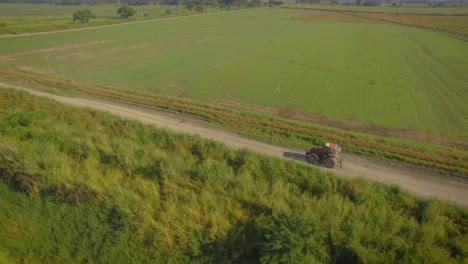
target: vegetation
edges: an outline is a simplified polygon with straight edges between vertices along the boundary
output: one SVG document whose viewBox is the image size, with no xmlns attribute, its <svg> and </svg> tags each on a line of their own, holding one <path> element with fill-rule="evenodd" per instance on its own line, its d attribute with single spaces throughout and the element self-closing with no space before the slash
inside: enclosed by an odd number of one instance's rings
<svg viewBox="0 0 468 264">
<path fill-rule="evenodd" d="M 148 20 L 171 16 L 183 16 L 191 14 L 184 10 L 183 6 L 201 6 L 204 13 L 238 9 L 246 7 L 255 7 L 267 5 L 273 6 L 286 4 L 288 8 L 300 8 L 317 10 L 362 12 L 407 15 L 432 15 L 428 18 L 424 18 L 418 25 L 453 32 L 467 34 L 466 19 L 468 12 L 468 7 L 431 7 L 427 5 L 416 4 L 407 4 L 395 8 L 388 4 L 380 6 L 337 5 L 323 4 L 306 5 L 302 4 L 293 4 L 293 0 L 280 1 L 240 0 L 233 1 L 199 0 L 184 1 L 178 0 L 165 0 L 155 6 L 146 1 L 136 0 L 134 1 L 123 1 L 122 3 L 130 6 L 142 16 L 135 16 L 130 20 Z M 17 3 L 19 1 L 0 1 L 0 17 L 5 21 L 0 21 L 0 34 L 15 34 L 78 28 L 87 26 L 86 25 L 70 23 L 69 16 L 83 7 L 77 3 L 82 0 L 66 0 L 64 4 L 52 1 L 45 3 L 35 0 L 31 3 L 36 5 Z M 93 21 L 93 26 L 122 23 L 115 15 L 118 8 L 112 3 L 104 4 L 97 0 L 92 0 L 87 7 L 96 17 Z M 297 3 L 313 3 L 317 0 L 298 0 Z M 443 18 L 451 21 L 439 21 L 441 15 L 448 16 Z M 419 21 L 415 18 L 410 18 L 412 22 L 404 24 L 414 24 L 413 20 Z M 436 24 L 432 23 L 435 18 Z M 377 21 L 382 19 L 377 17 Z M 146 3 L 150 5 L 141 5 Z"/>
<path fill-rule="evenodd" d="M 118 2 L 115 0 L 0 0 L 0 3 L 19 3 L 42 4 L 67 5 L 81 5 L 85 4 L 92 5 L 96 5 L 115 4 Z M 119 2 L 120 4 L 125 5 L 135 6 L 156 5 L 156 4 L 163 5 L 184 5 L 189 1 L 183 0 L 124 0 Z M 191 0 L 197 2 L 197 5 L 222 6 L 243 6 L 248 5 L 252 2 L 261 2 L 257 0 L 252 0 L 250 3 L 250 0 Z"/>
<path fill-rule="evenodd" d="M 226 106 L 278 112 L 278 108 L 292 107 L 292 114 L 335 120 L 355 126 L 346 128 L 373 126 L 401 134 L 425 134 L 466 143 L 468 126 L 465 114 L 468 110 L 463 96 L 467 83 L 468 61 L 467 42 L 461 39 L 421 29 L 380 23 L 364 23 L 369 19 L 327 12 L 302 10 L 255 9 L 242 12 L 220 14 L 106 28 L 69 33 L 63 33 L 63 37 L 51 39 L 47 36 L 1 40 L 0 55 L 12 58 L 7 66 L 21 68 L 30 72 L 50 74 L 57 78 L 79 81 L 126 91 L 132 90 L 142 94 L 179 96 L 194 100 Z M 130 30 L 142 38 L 133 38 L 130 46 L 126 32 Z M 50 69 L 45 69 L 45 57 L 50 61 Z"/>
<path fill-rule="evenodd" d="M 0 67 L 15 70 L 1 72 L 1 77 L 29 80 L 56 87 L 63 91 L 78 90 L 94 96 L 104 96 L 188 113 L 206 118 L 218 125 L 261 140 L 303 149 L 331 140 L 343 145 L 346 151 L 387 158 L 466 174 L 468 170 L 466 103 L 462 100 L 467 81 L 468 59 L 465 55 L 466 42 L 462 39 L 424 30 L 385 24 L 376 24 L 376 20 L 368 17 L 323 11 L 268 9 L 164 21 L 60 35 L 64 37 L 51 39 L 47 36 L 2 40 L 0 59 L 6 62 Z M 129 46 L 127 29 L 145 38 L 134 38 Z M 97 85 L 120 90 L 112 91 Z M 296 118 L 306 122 L 291 121 Z M 178 28 L 170 32 L 166 28 Z M 369 42 L 381 44 L 369 46 Z M 328 126 L 312 125 L 311 122 Z M 335 30 L 343 33 L 332 34 Z"/>
<path fill-rule="evenodd" d="M 403 4 L 406 2 L 396 1 L 392 1 L 392 3 L 403 3 L 401 6 L 395 7 L 391 4 L 383 4 L 379 6 L 373 6 L 351 5 L 342 4 L 338 2 L 339 5 L 332 5 L 323 3 L 311 5 L 294 5 L 300 7 L 306 7 L 321 10 L 344 11 L 363 12 L 386 13 L 409 14 L 416 14 L 423 15 L 421 14 L 432 15 L 464 15 L 468 14 L 468 6 L 452 7 L 433 7 L 426 4 Z M 349 1 L 349 3 L 353 3 L 358 1 Z M 361 4 L 366 1 L 360 0 Z"/>
<path fill-rule="evenodd" d="M 0 15 L 3 21 L 7 26 L 0 28 L 0 34 L 17 34 L 34 32 L 49 31 L 78 28 L 90 26 L 82 23 L 72 23 L 70 16 L 84 7 L 80 6 L 39 5 L 34 5 L 34 8 L 27 4 L 0 4 Z M 97 17 L 89 22 L 94 26 L 121 23 L 122 21 L 117 19 L 116 12 L 118 8 L 111 5 L 103 5 L 101 6 L 90 6 L 89 8 L 92 13 Z M 144 19 L 154 19 L 167 16 L 165 13 L 168 7 L 160 6 L 147 6 L 144 12 L 149 15 Z M 171 10 L 181 10 L 175 7 Z"/>
<path fill-rule="evenodd" d="M 40 263 L 100 262 L 113 263 L 141 263 L 157 261 L 167 263 L 235 263 L 239 262 L 266 263 L 302 262 L 307 263 L 383 263 L 408 262 L 465 263 L 468 257 L 468 211 L 436 200 L 421 201 L 395 186 L 387 186 L 359 179 L 350 181 L 322 173 L 315 168 L 294 162 L 264 157 L 245 150 L 233 151 L 220 144 L 197 137 L 174 134 L 91 110 L 80 110 L 18 92 L 0 89 L 0 262 L 5 263 L 31 262 Z"/>
<path fill-rule="evenodd" d="M 78 21 L 82 23 L 87 23 L 92 19 L 97 17 L 92 13 L 92 12 L 87 9 L 85 10 L 80 10 L 73 13 L 73 22 Z"/>
<path fill-rule="evenodd" d="M 88 27 L 90 26 L 83 23 L 72 23 L 70 18 L 74 12 L 81 10 L 84 6 L 76 5 L 55 5 L 43 4 L 30 6 L 30 4 L 16 4 L 0 3 L 0 35 L 16 34 L 36 32 L 51 31 Z M 191 15 L 183 6 L 171 5 L 159 5 L 131 6 L 139 14 L 122 21 L 116 13 L 119 7 L 112 5 L 92 5 L 87 7 L 97 17 L 90 21 L 90 25 L 95 26 L 115 24 L 126 22 L 149 20 L 179 16 Z M 207 6 L 203 8 L 205 13 L 227 10 L 227 8 L 220 8 L 212 6 Z M 235 9 L 235 7 L 230 7 L 230 9 Z"/>
<path fill-rule="evenodd" d="M 54 92 L 76 93 L 77 91 L 84 94 L 107 99 L 139 104 L 185 113 L 202 118 L 220 126 L 257 139 L 261 141 L 303 149 L 312 145 L 319 146 L 328 141 L 336 142 L 343 146 L 346 152 L 352 152 L 370 156 L 383 157 L 429 167 L 450 171 L 462 177 L 468 173 L 468 155 L 467 151 L 415 141 L 387 138 L 352 132 L 348 132 L 327 127 L 254 113 L 242 111 L 237 111 L 191 102 L 184 98 L 180 99 L 164 97 L 146 96 L 126 92 L 122 92 L 84 84 L 73 81 L 61 81 L 53 81 L 54 87 Z M 35 84 L 50 86 L 52 79 L 29 74 L 14 72 L 0 72 L 0 76 L 17 79 L 26 80 Z"/>
<path fill-rule="evenodd" d="M 127 18 L 133 16 L 136 12 L 132 7 L 124 5 L 117 10 L 117 14 L 122 18 Z"/>
<path fill-rule="evenodd" d="M 468 36 L 468 7 L 448 8 L 432 8 L 427 6 L 413 5 L 395 8 L 387 6 L 377 7 L 355 6 L 340 6 L 320 5 L 298 4 L 300 5 L 289 6 L 288 8 L 338 12 L 342 14 L 352 16 L 363 19 L 367 19 L 367 22 L 374 23 L 379 23 L 386 22 L 398 24 L 407 25 L 428 29 L 435 30 L 453 35 L 462 37 L 465 40 Z"/>
</svg>

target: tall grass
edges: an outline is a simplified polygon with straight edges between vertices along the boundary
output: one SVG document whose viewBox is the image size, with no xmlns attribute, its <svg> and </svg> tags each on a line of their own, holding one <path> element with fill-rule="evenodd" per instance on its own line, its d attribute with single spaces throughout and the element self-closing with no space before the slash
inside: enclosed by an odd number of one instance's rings
<svg viewBox="0 0 468 264">
<path fill-rule="evenodd" d="M 468 211 L 437 200 L 420 201 L 396 186 L 387 186 L 359 179 L 351 181 L 324 174 L 315 168 L 294 162 L 265 157 L 246 150 L 233 151 L 218 143 L 193 136 L 175 134 L 92 110 L 80 110 L 14 91 L 0 90 L 0 262 L 73 263 L 81 262 L 130 263 L 235 263 L 239 262 L 266 263 L 302 262 L 313 263 L 368 263 L 415 262 L 464 263 L 468 257 Z M 34 193 L 19 187 L 25 182 L 36 186 Z M 10 123 L 20 116 L 28 122 Z"/>
</svg>

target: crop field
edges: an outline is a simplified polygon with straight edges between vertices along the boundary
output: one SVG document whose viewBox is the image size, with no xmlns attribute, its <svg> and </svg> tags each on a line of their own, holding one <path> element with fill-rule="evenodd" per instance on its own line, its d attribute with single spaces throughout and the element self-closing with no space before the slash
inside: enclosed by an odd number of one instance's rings
<svg viewBox="0 0 468 264">
<path fill-rule="evenodd" d="M 253 108 L 272 107 L 276 108 L 289 107 L 295 111 L 350 122 L 370 124 L 380 127 L 414 130 L 453 139 L 466 140 L 468 103 L 468 43 L 463 39 L 422 29 L 378 22 L 369 19 L 323 11 L 276 9 L 267 8 L 254 10 L 179 18 L 90 30 L 0 40 L 1 69 L 13 68 L 32 73 L 49 76 L 53 79 L 73 80 L 136 93 L 177 96 L 204 102 L 221 102 L 227 105 Z"/>
<path fill-rule="evenodd" d="M 463 35 L 468 37 L 468 16 L 441 16 L 419 15 L 410 15 L 388 14 L 368 13 L 364 13 L 363 16 L 370 18 L 409 25 L 411 25 L 430 28 Z"/>
<path fill-rule="evenodd" d="M 405 4 L 399 7 L 394 7 L 387 5 L 382 4 L 381 6 L 360 6 L 340 5 L 318 4 L 299 4 L 293 6 L 297 7 L 306 8 L 311 8 L 319 10 L 329 10 L 346 11 L 369 12 L 389 13 L 402 14 L 422 14 L 431 15 L 429 14 L 438 15 L 468 15 L 468 7 L 431 7 L 425 4 Z"/>
<path fill-rule="evenodd" d="M 287 8 L 321 11 L 330 12 L 325 10 L 335 10 L 334 15 L 348 16 L 352 16 L 363 19 L 367 19 L 367 22 L 374 23 L 379 23 L 388 22 L 419 27 L 429 29 L 434 29 L 440 31 L 462 36 L 468 38 L 468 7 L 448 8 L 441 8 L 421 7 L 421 5 L 406 7 L 376 7 L 354 6 L 309 5 L 299 4 Z M 349 18 L 344 21 L 349 21 Z"/>
</svg>

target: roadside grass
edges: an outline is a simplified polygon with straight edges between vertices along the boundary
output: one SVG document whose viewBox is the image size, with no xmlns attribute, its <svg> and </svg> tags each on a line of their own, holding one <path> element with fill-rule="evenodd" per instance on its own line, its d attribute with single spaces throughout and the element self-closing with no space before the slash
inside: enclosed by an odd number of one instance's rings
<svg viewBox="0 0 468 264">
<path fill-rule="evenodd" d="M 385 137 L 335 129 L 306 122 L 295 121 L 285 118 L 277 117 L 256 112 L 238 111 L 226 108 L 222 108 L 211 105 L 197 103 L 183 98 L 146 96 L 130 92 L 121 92 L 114 90 L 72 82 L 57 80 L 56 87 L 58 92 L 65 91 L 77 91 L 89 96 L 100 98 L 144 105 L 188 114 L 202 118 L 218 126 L 264 142 L 305 150 L 312 146 L 319 146 L 328 141 L 336 142 L 342 146 L 345 152 L 351 152 L 373 157 L 380 157 L 453 172 L 462 177 L 468 173 L 468 153 L 463 145 L 456 145 L 442 146 L 449 143 L 442 141 L 431 144 L 429 138 L 424 141 L 419 141 L 400 138 Z M 1 76 L 7 76 L 44 85 L 50 85 L 50 78 L 16 72 L 2 72 Z"/>
<path fill-rule="evenodd" d="M 316 115 L 344 123 L 367 124 L 382 128 L 410 132 L 415 131 L 450 140 L 466 141 L 468 125 L 465 114 L 468 110 L 465 102 L 468 65 L 467 42 L 447 35 L 411 27 L 378 23 L 330 22 L 323 11 L 291 10 L 270 8 L 233 13 L 221 13 L 211 16 L 201 16 L 77 32 L 62 33 L 54 36 L 39 36 L 3 40 L 0 52 L 4 66 L 59 79 L 78 81 L 125 91 L 135 91 L 142 94 L 182 97 L 196 101 L 237 103 L 249 106 L 276 108 L 294 107 L 298 113 Z M 355 18 L 365 21 L 369 18 Z"/>
<path fill-rule="evenodd" d="M 463 263 L 468 257 L 468 212 L 464 209 L 436 200 L 419 200 L 396 186 L 388 186 L 361 179 L 347 180 L 323 173 L 316 168 L 295 162 L 266 157 L 246 150 L 233 151 L 221 144 L 194 136 L 177 134 L 91 110 L 78 109 L 16 91 L 0 89 L 0 259 L 13 262 L 58 263 L 81 262 L 122 262 L 141 263 L 155 261 L 169 263 L 217 262 L 234 263 L 241 261 L 268 263 L 277 260 L 306 263 L 319 262 L 339 263 L 346 262 L 418 262 Z"/>
</svg>

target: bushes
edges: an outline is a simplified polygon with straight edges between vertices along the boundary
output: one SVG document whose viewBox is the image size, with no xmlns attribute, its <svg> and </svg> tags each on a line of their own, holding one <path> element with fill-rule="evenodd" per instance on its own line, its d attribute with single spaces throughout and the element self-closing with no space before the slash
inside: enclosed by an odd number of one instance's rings
<svg viewBox="0 0 468 264">
<path fill-rule="evenodd" d="M 31 126 L 37 121 L 43 118 L 47 115 L 46 112 L 40 111 L 41 112 L 24 111 L 20 111 L 22 112 L 17 112 L 10 115 L 4 122 L 0 122 L 0 131 L 8 135 L 22 139 L 26 139 L 31 137 Z"/>
<path fill-rule="evenodd" d="M 284 216 L 282 217 L 276 217 L 270 220 L 270 222 L 260 229 L 260 261 L 263 263 L 322 263 L 329 262 L 328 256 L 325 245 L 326 233 L 320 229 L 317 223 L 311 219 L 306 219 L 299 216 L 294 216 L 288 217 Z"/>
<path fill-rule="evenodd" d="M 468 213 L 464 210 L 439 201 L 420 201 L 396 186 L 387 186 L 360 179 L 345 180 L 296 162 L 264 157 L 246 150 L 233 151 L 218 143 L 187 135 L 179 135 L 93 111 L 77 110 L 9 91 L 0 90 L 0 96 L 8 92 L 11 104 L 0 104 L 0 119 L 33 105 L 46 111 L 47 115 L 29 124 L 30 137 L 18 137 L 4 130 L 0 131 L 0 172 L 3 180 L 0 184 L 0 247 L 7 249 L 16 263 L 22 260 L 51 263 L 78 262 L 117 262 L 140 263 L 155 261 L 180 263 L 299 262 L 305 263 L 322 262 L 339 263 L 462 262 L 467 260 L 468 230 Z"/>
<path fill-rule="evenodd" d="M 0 234 L 0 247 L 7 250 L 7 255 L 11 259 L 11 263 L 31 262 L 40 263 L 77 263 L 81 262 L 92 263 L 141 263 L 149 259 L 158 259 L 159 252 L 157 248 L 147 249 L 142 239 L 129 233 L 128 227 L 125 223 L 125 215 L 118 220 L 110 221 L 108 216 L 115 215 L 110 207 L 85 204 L 78 206 L 71 206 L 65 203 L 58 203 L 37 196 L 33 197 L 28 197 L 21 193 L 9 191 L 4 183 L 0 181 Z"/>
</svg>

